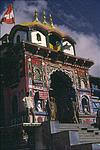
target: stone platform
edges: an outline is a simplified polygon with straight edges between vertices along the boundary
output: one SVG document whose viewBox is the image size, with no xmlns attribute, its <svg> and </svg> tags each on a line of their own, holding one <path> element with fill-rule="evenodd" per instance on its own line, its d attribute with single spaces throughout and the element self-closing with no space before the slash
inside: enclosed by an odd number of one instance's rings
<svg viewBox="0 0 100 150">
<path fill-rule="evenodd" d="M 4 135 L 3 138 L 0 139 L 2 142 L 0 143 L 4 142 L 3 147 L 1 150 L 100 150 L 100 131 L 99 129 L 87 124 L 72 124 L 60 123 L 57 121 L 47 121 L 49 122 L 37 123 L 31 123 L 33 124 L 28 123 L 24 123 L 17 125 L 10 126 L 9 128 L 5 129 L 4 128 L 0 130 L 2 136 L 4 131 Z M 12 137 L 13 134 L 13 139 Z M 10 138 L 11 136 L 11 140 Z"/>
</svg>

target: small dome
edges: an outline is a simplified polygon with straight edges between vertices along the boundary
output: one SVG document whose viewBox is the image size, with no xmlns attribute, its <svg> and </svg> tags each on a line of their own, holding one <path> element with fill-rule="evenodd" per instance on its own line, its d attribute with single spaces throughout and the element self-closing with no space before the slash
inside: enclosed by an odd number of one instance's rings
<svg viewBox="0 0 100 150">
<path fill-rule="evenodd" d="M 68 40 L 68 38 L 70 42 L 75 44 L 76 43 L 70 36 L 66 34 L 62 31 L 60 31 L 60 29 L 54 26 L 53 23 L 52 17 L 50 13 L 50 20 L 49 18 L 50 22 L 51 23 L 47 23 L 46 20 L 45 11 L 43 11 L 42 22 L 40 22 L 38 18 L 38 14 L 36 10 L 34 16 L 34 20 L 35 21 L 22 23 L 19 25 L 23 26 L 28 27 L 36 27 L 41 29 L 44 30 L 48 31 L 48 33 L 54 33 L 61 37 L 62 38 Z"/>
</svg>

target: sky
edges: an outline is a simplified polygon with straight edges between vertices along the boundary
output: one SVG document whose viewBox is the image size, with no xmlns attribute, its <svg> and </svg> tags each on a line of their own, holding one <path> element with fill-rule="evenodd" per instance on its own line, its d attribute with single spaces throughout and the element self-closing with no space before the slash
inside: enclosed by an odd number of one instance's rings
<svg viewBox="0 0 100 150">
<path fill-rule="evenodd" d="M 33 21 L 34 17 L 33 18 L 35 9 L 37 9 L 39 14 L 39 20 L 41 20 L 42 12 L 45 8 L 47 19 L 48 22 L 49 14 L 52 14 L 54 25 L 56 26 L 70 36 L 76 41 L 76 47 L 75 45 L 76 51 L 76 55 L 80 57 L 89 59 L 94 61 L 94 64 L 89 70 L 90 75 L 98 77 L 100 77 L 100 0 L 0 0 L 0 17 L 2 18 L 4 12 L 9 4 L 13 3 L 16 24 L 19 24 L 23 22 Z M 1 27 L 1 35 L 4 35 L 5 33 L 9 33 L 13 25 L 8 25 L 3 23 Z"/>
</svg>

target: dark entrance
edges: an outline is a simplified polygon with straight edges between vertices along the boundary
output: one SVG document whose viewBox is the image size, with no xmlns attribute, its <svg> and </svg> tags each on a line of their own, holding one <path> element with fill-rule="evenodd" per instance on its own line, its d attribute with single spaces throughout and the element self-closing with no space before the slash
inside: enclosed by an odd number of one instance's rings
<svg viewBox="0 0 100 150">
<path fill-rule="evenodd" d="M 65 122 L 69 123 L 74 122 L 73 117 L 74 119 L 74 112 L 73 105 L 73 101 L 76 101 L 75 89 L 72 86 L 73 83 L 72 82 L 70 77 L 63 72 L 61 71 L 55 71 L 55 73 L 54 71 L 52 75 L 51 73 L 51 82 L 50 87 L 52 90 L 52 92 L 50 92 L 50 96 L 53 96 L 55 98 L 57 107 L 57 120 L 59 120 L 61 122 Z"/>
</svg>

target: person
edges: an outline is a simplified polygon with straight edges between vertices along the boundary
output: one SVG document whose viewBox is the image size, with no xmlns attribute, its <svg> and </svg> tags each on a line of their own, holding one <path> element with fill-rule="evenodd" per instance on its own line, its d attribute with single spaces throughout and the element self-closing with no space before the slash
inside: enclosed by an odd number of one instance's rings
<svg viewBox="0 0 100 150">
<path fill-rule="evenodd" d="M 31 123 L 34 121 L 34 116 L 33 107 L 34 109 L 32 99 L 29 95 L 29 92 L 27 92 L 25 97 L 23 98 L 24 106 L 26 110 L 27 118 L 28 116 L 27 120 L 30 124 Z"/>
<path fill-rule="evenodd" d="M 50 118 L 52 121 L 56 120 L 57 114 L 57 107 L 55 102 L 55 98 L 51 96 L 50 99 L 49 103 L 50 111 Z"/>
</svg>

